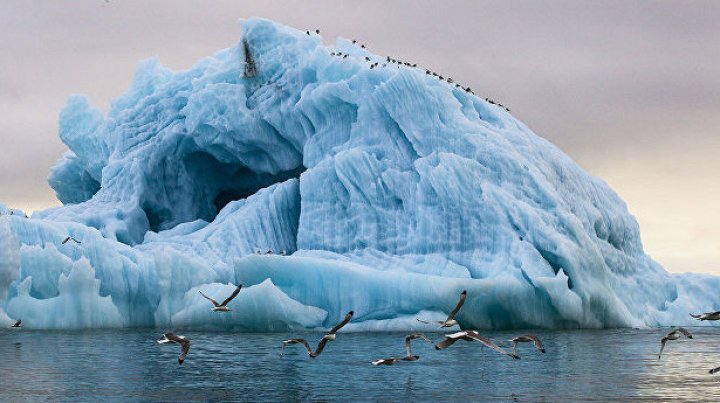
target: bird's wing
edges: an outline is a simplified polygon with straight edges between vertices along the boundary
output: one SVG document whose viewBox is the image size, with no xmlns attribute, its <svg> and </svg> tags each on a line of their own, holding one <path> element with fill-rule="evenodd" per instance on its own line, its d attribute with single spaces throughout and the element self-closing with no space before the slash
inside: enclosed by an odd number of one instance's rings
<svg viewBox="0 0 720 403">
<path fill-rule="evenodd" d="M 399 359 L 397 358 L 388 358 L 384 359 L 380 359 L 372 362 L 373 365 L 392 365 L 399 361 Z"/>
<path fill-rule="evenodd" d="M 538 350 L 544 351 L 544 347 L 540 339 L 535 335 L 526 335 L 526 337 L 531 338 L 535 346 Z"/>
<path fill-rule="evenodd" d="M 417 321 L 423 323 L 428 324 L 432 324 L 432 323 L 427 321 L 416 318 Z"/>
<path fill-rule="evenodd" d="M 237 296 L 240 291 L 242 287 L 242 285 L 238 285 L 237 287 L 229 297 L 222 302 L 221 306 L 225 306 Z"/>
<path fill-rule="evenodd" d="M 167 339 L 173 342 L 182 344 L 189 341 L 190 340 L 184 337 L 181 337 L 177 335 L 172 332 L 168 332 L 163 335 L 167 338 Z"/>
<path fill-rule="evenodd" d="M 720 315 L 720 311 L 714 311 L 716 312 L 712 312 L 711 315 Z"/>
<path fill-rule="evenodd" d="M 178 359 L 180 365 L 183 363 L 189 351 L 190 345 L 190 341 L 187 339 L 182 339 L 181 344 L 181 353 Z"/>
<path fill-rule="evenodd" d="M 682 327 L 678 327 L 676 330 L 680 332 L 685 336 L 689 338 L 692 338 L 692 334 L 689 331 Z"/>
<path fill-rule="evenodd" d="M 62 242 L 62 244 L 66 244 L 70 239 L 71 237 L 69 236 L 65 238 Z"/>
<path fill-rule="evenodd" d="M 714 368 L 710 370 L 709 371 L 710 374 L 713 374 L 720 371 L 720 367 L 715 367 L 717 368 Z"/>
<path fill-rule="evenodd" d="M 464 303 L 467 295 L 467 291 L 464 290 L 461 294 L 458 303 L 448 316 L 447 321 L 448 321 L 452 320 L 454 316 L 455 316 L 460 309 Z"/>
<path fill-rule="evenodd" d="M 316 356 L 320 354 L 323 350 L 326 344 L 328 343 L 329 339 L 325 337 L 323 337 L 318 344 L 318 345 L 314 353 L 314 356 Z"/>
<path fill-rule="evenodd" d="M 689 315 L 694 318 L 696 319 L 700 319 L 701 315 L 697 314 L 694 314 L 690 313 Z"/>
<path fill-rule="evenodd" d="M 519 358 L 517 355 L 509 353 L 505 350 L 495 344 L 490 340 L 486 338 L 475 332 L 468 332 L 467 337 L 471 338 L 471 339 L 479 341 L 486 346 L 491 348 L 501 353 L 509 356 L 515 358 Z"/>
<path fill-rule="evenodd" d="M 414 333 L 407 336 L 406 339 L 409 337 L 412 339 L 415 339 L 420 338 L 430 343 L 432 343 L 433 342 L 422 333 Z"/>
<path fill-rule="evenodd" d="M 458 339 L 459 338 L 446 337 L 444 340 L 440 342 L 435 345 L 435 349 L 439 350 L 444 349 L 450 346 L 455 343 Z"/>
<path fill-rule="evenodd" d="M 203 291 L 198 291 L 202 296 L 212 302 L 215 307 L 216 307 L 220 306 L 217 301 L 216 301 L 202 292 Z"/>
<path fill-rule="evenodd" d="M 350 311 L 339 324 L 338 324 L 329 331 L 329 334 L 333 334 L 335 333 L 348 323 L 351 319 L 354 313 L 354 311 Z"/>
<path fill-rule="evenodd" d="M 406 355 L 408 356 L 412 356 L 411 349 L 411 340 L 419 338 L 421 338 L 425 340 L 430 343 L 432 343 L 433 342 L 424 335 L 425 334 L 419 333 L 414 333 L 406 336 L 405 340 L 406 350 Z"/>
<path fill-rule="evenodd" d="M 312 351 L 306 339 L 298 338 L 294 339 L 290 339 L 283 341 L 283 345 L 299 343 L 303 344 L 309 354 L 313 352 Z"/>
<path fill-rule="evenodd" d="M 661 359 L 661 356 L 664 349 L 666 343 L 668 339 L 667 337 L 663 337 L 661 340 L 661 345 L 660 350 L 658 355 L 658 359 Z"/>
</svg>

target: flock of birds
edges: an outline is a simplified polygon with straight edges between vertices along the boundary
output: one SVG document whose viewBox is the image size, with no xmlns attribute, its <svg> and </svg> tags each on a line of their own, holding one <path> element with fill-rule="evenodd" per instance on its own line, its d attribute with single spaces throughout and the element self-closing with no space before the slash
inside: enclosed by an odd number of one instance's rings
<svg viewBox="0 0 720 403">
<path fill-rule="evenodd" d="M 518 350 L 518 344 L 532 342 L 540 352 L 545 353 L 545 349 L 540 338 L 532 334 L 527 334 L 516 337 L 507 341 L 513 343 L 513 352 L 508 352 L 475 330 L 463 330 L 451 334 L 447 334 L 443 340 L 435 344 L 435 350 L 444 350 L 459 340 L 470 341 L 477 341 L 497 352 L 508 356 L 514 359 L 519 359 Z M 354 312 L 350 310 L 343 319 L 323 336 L 314 350 L 310 347 L 309 341 L 302 338 L 293 338 L 282 341 L 281 357 L 286 347 L 291 344 L 302 344 L 305 348 L 309 357 L 314 358 L 320 355 L 328 342 L 336 340 L 337 332 L 352 320 Z M 420 357 L 412 354 L 411 344 L 412 340 L 419 339 L 432 343 L 428 337 L 421 333 L 411 333 L 405 337 L 406 354 L 402 357 L 394 357 L 384 358 L 372 361 L 372 365 L 392 365 L 402 361 L 417 361 Z M 170 332 L 165 332 L 157 342 L 161 344 L 179 344 L 182 352 L 178 358 L 179 365 L 184 362 L 190 349 L 190 341 L 187 337 Z M 460 324 L 455 317 L 462 307 L 467 297 L 467 291 L 463 290 L 460 295 L 458 302 L 445 320 L 432 322 L 417 318 L 417 321 L 426 324 L 436 324 L 441 328 L 449 328 Z M 200 291 L 201 296 L 211 302 L 213 312 L 230 312 L 228 305 L 241 291 L 243 285 L 238 285 L 230 295 L 220 303 L 211 297 Z M 687 329 L 679 326 L 660 339 L 660 349 L 657 359 L 661 358 L 667 342 L 677 340 L 683 337 L 690 339 L 694 338 Z M 715 321 L 720 320 L 720 311 L 689 315 L 693 318 L 700 321 Z M 65 244 L 71 241 L 79 245 L 83 243 L 69 234 L 61 243 Z M 18 319 L 10 328 L 19 328 L 23 327 L 22 320 Z M 720 366 L 709 370 L 710 375 L 720 372 Z M 273 255 L 273 251 L 262 252 L 258 250 L 255 254 Z M 279 254 L 284 256 L 287 252 L 283 250 Z"/>
<path fill-rule="evenodd" d="M 674 329 L 661 339 L 660 350 L 658 355 L 658 359 L 661 359 L 662 353 L 665 348 L 667 341 L 677 340 L 684 336 L 689 339 L 693 338 L 692 334 L 686 329 L 682 327 L 678 327 Z M 704 321 L 708 320 L 713 321 L 720 320 L 720 311 L 716 311 L 714 312 L 710 312 L 699 314 L 690 314 L 691 317 L 700 321 Z M 710 375 L 720 372 L 720 366 L 709 370 Z"/>
<path fill-rule="evenodd" d="M 545 354 L 545 349 L 541 341 L 536 335 L 527 334 L 508 340 L 513 343 L 513 352 L 510 353 L 490 340 L 484 337 L 474 330 L 464 330 L 455 333 L 446 335 L 445 339 L 434 345 L 436 350 L 440 350 L 448 348 L 458 340 L 473 341 L 478 341 L 484 345 L 498 352 L 516 359 L 520 358 L 517 353 L 518 343 L 532 342 L 539 351 Z M 292 338 L 282 341 L 281 356 L 283 356 L 286 346 L 293 344 L 302 344 L 310 358 L 315 358 L 321 354 L 328 342 L 336 340 L 338 331 L 351 321 L 355 312 L 349 311 L 341 321 L 322 336 L 315 349 L 312 349 L 307 339 L 301 338 Z M 419 339 L 432 343 L 433 342 L 422 333 L 412 333 L 405 337 L 406 356 L 385 358 L 372 361 L 372 365 L 392 365 L 401 361 L 416 361 L 421 357 L 412 354 L 411 344 L 412 340 Z M 178 361 L 181 365 L 185 360 L 190 348 L 190 340 L 185 336 L 177 335 L 173 332 L 166 332 L 157 343 L 164 344 L 172 343 L 180 345 L 181 351 Z M 241 291 L 243 285 L 239 285 L 221 304 L 201 291 L 198 292 L 213 304 L 212 312 L 228 312 L 232 310 L 227 306 Z M 453 318 L 463 305 L 467 296 L 467 292 L 463 291 L 457 304 L 445 320 L 436 322 L 440 328 L 452 327 L 459 323 Z M 416 319 L 423 323 L 431 323 L 420 319 Z"/>
<path fill-rule="evenodd" d="M 385 68 L 391 65 L 396 65 L 398 69 L 401 67 L 418 68 L 417 63 L 405 62 L 387 55 L 384 62 L 374 61 L 369 57 L 365 56 L 364 60 L 370 63 L 370 69 L 381 68 Z M 468 93 L 476 95 L 470 87 L 466 87 L 454 82 L 452 78 L 443 76 L 429 69 L 425 69 L 425 75 L 431 75 L 438 79 L 463 90 Z M 499 103 L 489 98 L 485 98 L 485 101 L 491 104 L 496 105 L 510 112 L 510 109 Z M 331 52 L 331 56 L 340 57 L 344 59 L 348 58 L 349 54 L 337 51 L 339 52 Z M 316 28 L 313 32 L 306 30 L 306 35 L 320 34 L 320 30 Z M 352 40 L 352 44 L 358 45 L 358 40 Z M 359 44 L 363 50 L 367 47 L 363 44 Z"/>
</svg>

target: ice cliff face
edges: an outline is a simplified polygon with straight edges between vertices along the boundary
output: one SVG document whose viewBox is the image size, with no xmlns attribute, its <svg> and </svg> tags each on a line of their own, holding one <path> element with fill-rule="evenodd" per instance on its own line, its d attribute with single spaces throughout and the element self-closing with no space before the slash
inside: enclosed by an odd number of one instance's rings
<svg viewBox="0 0 720 403">
<path fill-rule="evenodd" d="M 172 72 L 153 60 L 141 63 L 129 92 L 114 101 L 106 118 L 82 97 L 72 97 L 60 116 L 60 137 L 70 149 L 51 171 L 49 182 L 65 206 L 34 214 L 32 218 L 0 215 L 0 322 L 21 317 L 27 327 L 47 328 L 66 327 L 154 326 L 259 331 L 329 326 L 351 309 L 356 312 L 351 329 L 404 329 L 420 327 L 414 317 L 440 318 L 453 307 L 461 290 L 468 289 L 468 299 L 457 318 L 469 328 L 647 326 L 688 322 L 687 312 L 720 303 L 717 277 L 671 276 L 643 253 L 638 226 L 622 201 L 605 183 L 587 174 L 553 145 L 540 138 L 503 109 L 425 73 L 424 69 L 396 65 L 341 38 L 332 49 L 324 46 L 320 37 L 258 19 L 242 20 L 243 38 L 239 44 L 200 61 L 190 71 Z M 233 289 L 227 283 L 245 285 L 228 314 L 214 314 L 197 290 L 222 298 Z M 288 251 L 292 256 L 257 256 L 256 250 Z M 82 242 L 60 244 L 68 233 Z"/>
</svg>

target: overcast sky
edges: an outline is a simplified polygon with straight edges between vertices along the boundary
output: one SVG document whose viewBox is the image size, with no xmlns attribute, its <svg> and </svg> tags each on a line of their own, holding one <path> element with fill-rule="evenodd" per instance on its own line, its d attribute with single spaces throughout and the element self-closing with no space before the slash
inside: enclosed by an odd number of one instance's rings
<svg viewBox="0 0 720 403">
<path fill-rule="evenodd" d="M 714 1 L 345 1 L 280 2 L 276 1 L 85 1 L 4 1 L 0 3 L 0 202 L 30 211 L 59 204 L 45 181 L 50 168 L 66 148 L 57 137 L 57 117 L 69 94 L 87 94 L 93 104 L 106 111 L 110 101 L 129 87 L 137 61 L 157 56 L 166 67 L 184 70 L 201 58 L 236 43 L 240 35 L 237 19 L 255 16 L 269 18 L 303 30 L 319 28 L 327 45 L 339 36 L 359 39 L 378 55 L 392 55 L 433 69 L 472 87 L 476 93 L 496 99 L 511 108 L 513 114 L 541 136 L 556 144 L 588 171 L 608 182 L 626 201 L 631 212 L 639 219 L 645 250 L 669 270 L 720 273 L 720 22 L 720 2 Z"/>
</svg>

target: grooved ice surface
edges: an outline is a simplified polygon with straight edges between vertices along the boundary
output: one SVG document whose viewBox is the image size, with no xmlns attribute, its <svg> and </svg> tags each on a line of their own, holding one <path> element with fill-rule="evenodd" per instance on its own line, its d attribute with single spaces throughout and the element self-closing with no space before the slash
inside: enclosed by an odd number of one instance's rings
<svg viewBox="0 0 720 403">
<path fill-rule="evenodd" d="M 20 317 L 27 328 L 145 326 L 268 331 L 331 326 L 349 310 L 356 311 L 351 330 L 422 328 L 414 318 L 441 319 L 453 307 L 462 289 L 468 289 L 467 302 L 457 317 L 465 328 L 650 326 L 689 323 L 688 312 L 720 305 L 718 277 L 669 274 L 643 252 L 638 225 L 618 196 L 602 181 L 589 175 L 561 151 L 532 132 L 503 109 L 414 68 L 392 64 L 341 38 L 331 47 L 324 46 L 320 37 L 257 18 L 241 21 L 245 43 L 220 51 L 186 71 L 172 72 L 153 60 L 141 62 L 130 90 L 113 102 L 106 117 L 80 96 L 71 97 L 60 117 L 60 137 L 70 149 L 51 170 L 49 181 L 64 206 L 36 213 L 29 220 L 0 206 L 0 323 Z M 228 314 L 213 313 L 199 289 L 221 301 L 233 290 L 229 283 L 245 285 Z M 256 72 L 246 75 L 245 52 L 251 53 Z M 67 234 L 82 242 L 60 244 Z M 371 70 L 365 56 L 381 65 Z M 275 252 L 272 256 L 255 254 L 258 250 Z M 277 256 L 283 249 L 293 256 Z"/>
</svg>

